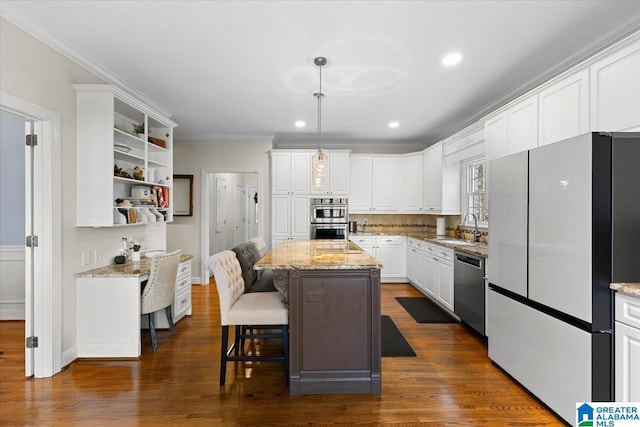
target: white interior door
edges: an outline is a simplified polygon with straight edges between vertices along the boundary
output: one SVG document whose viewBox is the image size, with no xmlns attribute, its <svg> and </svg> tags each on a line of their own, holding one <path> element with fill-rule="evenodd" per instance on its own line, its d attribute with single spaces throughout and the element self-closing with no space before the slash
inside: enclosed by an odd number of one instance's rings
<svg viewBox="0 0 640 427">
<path fill-rule="evenodd" d="M 39 378 L 50 377 L 60 371 L 62 366 L 62 276 L 61 204 L 59 195 L 61 191 L 61 166 L 60 115 L 55 112 L 2 92 L 0 97 L 1 107 L 5 110 L 33 121 L 33 130 L 37 137 L 38 144 L 33 151 L 33 156 L 25 160 L 25 187 L 30 189 L 29 202 L 25 201 L 25 216 L 29 215 L 29 225 L 25 225 L 25 232 L 38 237 L 38 245 L 32 250 L 25 250 L 25 282 L 33 283 L 33 288 L 25 286 L 25 316 L 30 320 L 24 324 L 26 335 L 38 337 L 38 347 L 28 350 L 25 359 L 25 375 Z M 22 138 L 21 146 L 25 146 Z"/>
<path fill-rule="evenodd" d="M 234 245 L 238 245 L 246 241 L 246 225 L 247 227 L 246 218 L 246 192 L 244 186 L 236 184 L 234 196 L 235 206 L 235 226 Z"/>
<path fill-rule="evenodd" d="M 226 211 L 225 207 L 226 191 L 226 180 L 220 177 L 216 176 L 215 181 L 216 185 L 215 202 L 214 200 L 215 208 L 214 245 L 216 253 L 226 249 Z"/>
</svg>

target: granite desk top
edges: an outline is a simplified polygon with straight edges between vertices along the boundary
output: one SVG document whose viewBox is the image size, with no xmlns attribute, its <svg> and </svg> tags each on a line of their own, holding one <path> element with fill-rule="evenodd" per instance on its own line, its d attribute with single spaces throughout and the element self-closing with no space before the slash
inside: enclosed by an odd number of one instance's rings
<svg viewBox="0 0 640 427">
<path fill-rule="evenodd" d="M 253 266 L 257 270 L 321 270 L 362 269 L 381 268 L 382 264 L 363 250 L 355 243 L 342 240 L 291 240 L 282 243 L 268 253 Z"/>
<path fill-rule="evenodd" d="M 420 240 L 473 254 L 487 258 L 488 256 L 488 247 L 486 243 L 482 242 L 478 243 L 455 238 L 446 236 L 438 236 L 432 232 L 420 231 L 396 231 L 392 232 L 364 232 L 351 233 L 350 236 L 359 237 L 357 236 L 400 235 L 413 238 Z"/>
<path fill-rule="evenodd" d="M 614 290 L 620 293 L 640 298 L 640 283 L 610 283 L 610 289 Z"/>
<path fill-rule="evenodd" d="M 133 263 L 129 261 L 123 264 L 114 264 L 103 267 L 101 267 L 75 274 L 75 278 L 99 278 L 122 277 L 138 277 L 148 276 L 150 272 L 150 258 L 143 257 L 139 263 L 138 268 L 134 268 Z M 189 254 L 182 254 L 180 260 L 182 262 L 192 259 L 194 257 Z"/>
</svg>

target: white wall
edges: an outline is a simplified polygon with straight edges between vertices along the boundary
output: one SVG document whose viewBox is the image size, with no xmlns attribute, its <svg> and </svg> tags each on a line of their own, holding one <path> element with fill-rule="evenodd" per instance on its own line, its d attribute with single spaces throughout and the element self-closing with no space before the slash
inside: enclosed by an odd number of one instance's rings
<svg viewBox="0 0 640 427">
<path fill-rule="evenodd" d="M 182 217 L 174 218 L 174 222 L 167 225 L 167 248 L 182 248 L 184 253 L 193 254 L 192 269 L 194 273 L 200 271 L 203 256 L 200 252 L 201 242 L 200 227 L 202 203 L 201 196 L 201 174 L 203 169 L 214 169 L 220 172 L 234 172 L 259 171 L 261 176 L 261 184 L 258 190 L 260 195 L 270 195 L 269 174 L 269 161 L 268 152 L 272 147 L 271 139 L 262 141 L 174 141 L 174 174 L 194 174 L 194 215 L 190 217 Z M 264 240 L 269 242 L 271 238 L 270 197 L 261 197 L 264 221 L 262 229 Z"/>
<path fill-rule="evenodd" d="M 25 224 L 25 118 L 0 110 L 0 320 L 15 320 L 24 319 L 25 311 L 25 260 L 24 256 Z"/>
<path fill-rule="evenodd" d="M 0 49 L 2 56 L 0 63 L 0 90 L 29 102 L 59 113 L 61 118 L 61 129 L 62 163 L 60 167 L 62 178 L 62 192 L 59 196 L 62 202 L 62 305 L 63 365 L 75 359 L 76 327 L 76 290 L 75 273 L 111 263 L 121 245 L 121 237 L 147 234 L 149 240 L 165 242 L 165 225 L 146 226 L 109 229 L 77 228 L 75 215 L 76 197 L 76 94 L 71 84 L 75 83 L 94 84 L 104 83 L 101 79 L 61 55 L 2 18 L 0 25 Z M 83 267 L 81 260 L 83 251 L 95 251 L 102 253 L 102 261 Z"/>
</svg>

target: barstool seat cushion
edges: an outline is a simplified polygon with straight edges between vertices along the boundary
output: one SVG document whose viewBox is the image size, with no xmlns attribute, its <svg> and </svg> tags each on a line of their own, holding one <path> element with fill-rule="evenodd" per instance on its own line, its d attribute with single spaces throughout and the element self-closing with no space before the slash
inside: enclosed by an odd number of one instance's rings
<svg viewBox="0 0 640 427">
<path fill-rule="evenodd" d="M 272 270 L 263 270 L 261 275 L 256 281 L 252 287 L 250 292 L 276 292 L 277 290 L 275 286 L 273 281 L 275 274 Z"/>
<path fill-rule="evenodd" d="M 227 324 L 234 325 L 283 325 L 288 324 L 288 310 L 283 303 L 279 292 L 254 292 L 252 293 L 246 293 L 240 296 L 229 310 L 227 318 Z"/>
</svg>

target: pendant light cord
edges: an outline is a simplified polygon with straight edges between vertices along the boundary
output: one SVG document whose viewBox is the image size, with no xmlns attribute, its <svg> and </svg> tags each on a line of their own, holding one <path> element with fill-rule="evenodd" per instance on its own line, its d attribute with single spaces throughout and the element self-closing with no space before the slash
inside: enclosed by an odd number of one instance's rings
<svg viewBox="0 0 640 427">
<path fill-rule="evenodd" d="M 321 148 L 322 121 L 321 104 L 321 100 L 324 95 L 322 92 L 322 68 L 323 64 L 319 64 L 319 93 L 315 94 L 318 100 L 318 150 L 322 149 Z"/>
</svg>

